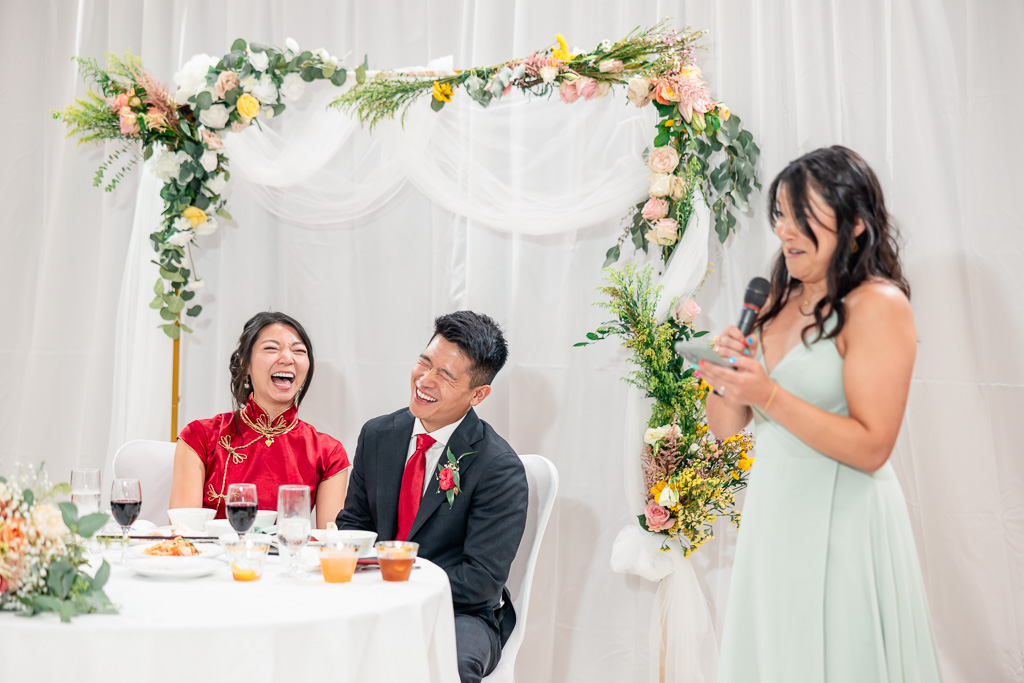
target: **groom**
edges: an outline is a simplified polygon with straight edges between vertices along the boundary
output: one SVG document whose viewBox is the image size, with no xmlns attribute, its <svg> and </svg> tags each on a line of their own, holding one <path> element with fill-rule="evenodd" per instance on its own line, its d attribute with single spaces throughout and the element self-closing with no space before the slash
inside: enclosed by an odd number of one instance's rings
<svg viewBox="0 0 1024 683">
<path fill-rule="evenodd" d="M 347 498 L 337 520 L 338 528 L 376 531 L 379 540 L 406 540 L 419 543 L 419 555 L 439 565 L 448 575 L 453 596 L 459 671 L 463 683 L 479 681 L 497 665 L 502 647 L 515 625 L 515 614 L 504 585 L 524 532 L 528 502 L 528 487 L 524 468 L 512 447 L 472 410 L 489 395 L 493 378 L 505 363 L 509 351 L 501 330 L 491 318 L 466 310 L 436 318 L 433 337 L 412 368 L 409 407 L 366 422 L 359 436 Z M 457 458 L 458 485 L 454 484 L 447 452 Z M 455 492 L 451 504 L 447 494 Z"/>
</svg>

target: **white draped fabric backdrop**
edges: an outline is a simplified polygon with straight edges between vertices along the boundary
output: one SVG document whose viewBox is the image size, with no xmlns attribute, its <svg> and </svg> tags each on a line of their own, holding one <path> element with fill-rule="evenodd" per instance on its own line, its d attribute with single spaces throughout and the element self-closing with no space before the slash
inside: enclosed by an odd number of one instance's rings
<svg viewBox="0 0 1024 683">
<path fill-rule="evenodd" d="M 53 479 L 64 479 L 72 467 L 108 467 L 114 449 L 127 438 L 168 438 L 171 349 L 147 304 L 155 277 L 147 238 L 160 213 L 155 179 L 137 170 L 111 195 L 90 186 L 104 149 L 74 147 L 48 113 L 84 93 L 70 58 L 130 50 L 165 81 L 194 53 L 224 54 L 235 38 L 326 48 L 353 66 L 368 52 L 372 69 L 421 64 L 451 53 L 456 67 L 497 63 L 553 42 L 556 31 L 585 48 L 666 16 L 710 31 L 698 60 L 714 94 L 740 115 L 763 149 L 759 171 L 766 184 L 788 160 L 819 146 L 841 142 L 861 152 L 877 170 L 903 234 L 920 344 L 906 420 L 893 458 L 908 499 L 946 681 L 1024 681 L 1024 450 L 1015 429 L 1024 410 L 1023 279 L 1024 221 L 1018 208 L 1024 147 L 1013 120 L 1024 108 L 1024 78 L 1016 45 L 1024 25 L 1024 5 L 1017 1 L 724 2 L 513 1 L 361 2 L 11 1 L 0 3 L 2 194 L 0 291 L 4 292 L 5 329 L 0 338 L 0 469 L 45 461 Z M 612 343 L 572 348 L 605 315 L 593 306 L 604 252 L 618 236 L 622 218 L 647 187 L 641 153 L 651 137 L 650 115 L 626 105 L 623 94 L 591 103 L 510 97 L 483 111 L 459 97 L 438 116 L 417 103 L 404 126 L 384 124 L 372 135 L 323 105 L 337 90 L 318 84 L 280 120 L 230 140 L 232 221 L 193 251 L 196 271 L 208 284 L 195 334 L 183 340 L 181 423 L 229 409 L 227 361 L 243 322 L 256 310 L 282 310 L 304 322 L 314 341 L 319 367 L 302 416 L 353 448 L 362 422 L 406 403 L 410 363 L 428 339 L 433 316 L 463 307 L 486 312 L 505 325 L 512 357 L 480 413 L 520 451 L 545 454 L 561 471 L 561 490 L 536 576 L 529 628 L 518 671 L 521 681 L 642 681 L 648 667 L 648 626 L 656 585 L 609 569 L 609 552 L 616 533 L 637 514 L 622 486 L 626 356 Z M 748 278 L 764 273 L 775 246 L 761 198 L 724 249 L 711 239 L 713 274 L 699 295 L 702 327 L 717 329 L 732 321 Z M 735 532 L 723 525 L 693 563 L 720 632 Z"/>
</svg>

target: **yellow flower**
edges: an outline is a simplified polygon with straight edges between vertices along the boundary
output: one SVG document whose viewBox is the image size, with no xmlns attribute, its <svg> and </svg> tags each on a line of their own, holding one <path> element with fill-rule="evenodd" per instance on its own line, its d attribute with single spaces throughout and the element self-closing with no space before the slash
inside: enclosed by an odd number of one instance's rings
<svg viewBox="0 0 1024 683">
<path fill-rule="evenodd" d="M 559 47 L 552 50 L 552 56 L 556 59 L 563 61 L 569 61 L 572 56 L 570 52 L 564 35 L 558 33 L 556 37 Z"/>
<path fill-rule="evenodd" d="M 452 101 L 453 91 L 451 85 L 446 83 L 442 85 L 439 81 L 434 81 L 433 86 L 433 99 L 446 103 Z"/>
<path fill-rule="evenodd" d="M 749 470 L 753 462 L 753 458 L 741 458 L 736 462 L 739 468 L 745 471 Z"/>
<path fill-rule="evenodd" d="M 673 119 L 667 119 L 665 122 L 665 127 L 668 128 L 672 127 L 675 123 Z"/>
<path fill-rule="evenodd" d="M 193 228 L 207 221 L 207 217 L 204 211 L 194 206 L 189 206 L 182 212 L 182 216 L 188 219 L 191 223 Z"/>
<path fill-rule="evenodd" d="M 258 100 L 248 93 L 243 93 L 238 99 L 236 105 L 238 112 L 247 123 L 258 115 L 260 111 L 260 104 Z"/>
<path fill-rule="evenodd" d="M 734 480 L 739 480 L 740 478 L 740 474 L 734 470 L 734 471 L 731 472 L 731 475 Z"/>
<path fill-rule="evenodd" d="M 665 481 L 659 481 L 655 486 L 650 489 L 650 493 L 651 493 L 656 501 L 667 484 Z"/>
<path fill-rule="evenodd" d="M 719 117 L 721 121 L 727 121 L 731 114 L 729 107 L 723 103 L 720 103 L 717 108 L 717 112 Z"/>
</svg>

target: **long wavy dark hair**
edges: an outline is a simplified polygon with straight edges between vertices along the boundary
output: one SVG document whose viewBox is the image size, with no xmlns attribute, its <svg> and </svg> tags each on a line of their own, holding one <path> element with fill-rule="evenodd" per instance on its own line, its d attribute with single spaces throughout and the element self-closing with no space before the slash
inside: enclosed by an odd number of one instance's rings
<svg viewBox="0 0 1024 683">
<path fill-rule="evenodd" d="M 299 336 L 306 347 L 309 366 L 305 381 L 297 395 L 296 402 L 297 408 L 308 391 L 314 374 L 315 365 L 313 347 L 308 335 L 300 323 L 286 314 L 277 312 L 262 312 L 256 314 L 246 322 L 236 348 L 230 357 L 229 368 L 231 377 L 230 386 L 233 402 L 236 410 L 243 409 L 253 390 L 245 387 L 253 349 L 261 331 L 269 325 L 280 324 L 291 327 Z"/>
<path fill-rule="evenodd" d="M 817 339 L 836 337 L 845 325 L 846 312 L 843 297 L 868 279 L 879 278 L 892 282 L 910 298 L 910 287 L 902 272 L 898 250 L 898 231 L 886 209 L 882 189 L 874 172 L 859 154 L 843 146 L 834 146 L 815 150 L 790 163 L 772 182 L 768 195 L 769 218 L 773 231 L 781 213 L 778 193 L 784 188 L 799 229 L 818 247 L 818 242 L 808 222 L 814 215 L 808 191 L 812 188 L 835 213 L 837 244 L 826 275 L 827 293 L 813 308 L 814 321 L 801 332 L 805 342 L 808 331 L 817 330 Z M 792 294 L 803 283 L 789 275 L 781 249 L 771 269 L 771 304 L 756 321 L 755 328 L 760 328 L 781 312 Z M 824 323 L 833 311 L 836 317 L 836 325 L 826 333 Z M 854 239 L 854 231 L 858 217 L 863 222 L 865 230 Z"/>
</svg>

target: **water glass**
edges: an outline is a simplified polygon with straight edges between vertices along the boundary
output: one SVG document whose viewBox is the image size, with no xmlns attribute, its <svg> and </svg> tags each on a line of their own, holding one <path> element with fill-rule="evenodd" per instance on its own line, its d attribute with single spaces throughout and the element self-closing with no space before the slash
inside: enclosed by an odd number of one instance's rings
<svg viewBox="0 0 1024 683">
<path fill-rule="evenodd" d="M 283 485 L 279 487 L 277 526 L 277 534 L 279 549 L 286 556 L 287 570 L 284 576 L 291 578 L 298 578 L 299 555 L 309 539 L 311 530 L 310 516 L 311 508 L 309 487 L 304 485 Z"/>
<path fill-rule="evenodd" d="M 99 512 L 101 495 L 101 480 L 100 469 L 76 469 L 71 472 L 70 484 L 71 488 L 71 502 L 75 504 L 80 518 L 93 513 Z"/>
</svg>

